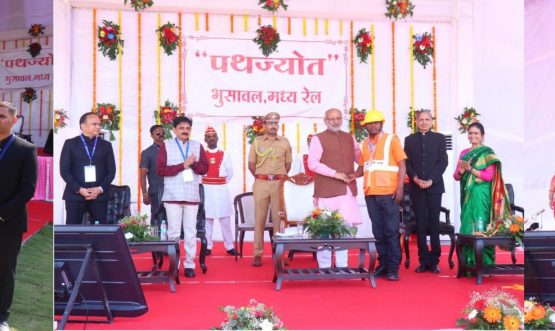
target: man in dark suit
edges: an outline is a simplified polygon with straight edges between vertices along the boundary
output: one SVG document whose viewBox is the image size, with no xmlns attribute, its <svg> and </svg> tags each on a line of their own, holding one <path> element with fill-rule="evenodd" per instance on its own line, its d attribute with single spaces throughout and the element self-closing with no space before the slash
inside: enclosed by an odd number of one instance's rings
<svg viewBox="0 0 555 331">
<path fill-rule="evenodd" d="M 101 127 L 99 114 L 93 112 L 89 112 L 82 115 L 79 122 L 82 134 L 76 137 L 66 140 L 61 151 L 60 162 L 60 173 L 66 185 L 63 195 L 66 207 L 66 224 L 82 224 L 84 212 L 89 212 L 91 222 L 106 223 L 107 215 L 107 203 L 109 199 L 108 191 L 111 183 L 115 176 L 116 169 L 113 151 L 111 143 L 99 137 Z"/>
<path fill-rule="evenodd" d="M 445 191 L 442 175 L 446 169 L 448 162 L 445 136 L 439 133 L 431 131 L 433 118 L 429 110 L 423 110 L 416 113 L 416 125 L 419 131 L 405 138 L 404 148 L 408 158 L 406 163 L 407 173 L 410 179 L 409 191 L 412 204 L 415 212 L 418 242 L 418 252 L 420 265 L 414 270 L 418 273 L 429 271 L 436 273 L 440 273 L 439 262 L 441 251 L 439 232 L 439 218 L 442 195 Z M 430 238 L 430 250 L 427 243 L 427 234 Z"/>
<path fill-rule="evenodd" d="M 2 176 L 2 183 L 0 191 L 0 331 L 10 330 L 7 321 L 9 314 L 9 309 L 13 300 L 17 257 L 21 246 L 23 233 L 27 231 L 27 213 L 26 204 L 34 196 L 37 178 L 37 156 L 35 146 L 13 134 L 12 127 L 17 121 L 17 110 L 10 102 L 0 101 L 0 172 Z"/>
</svg>

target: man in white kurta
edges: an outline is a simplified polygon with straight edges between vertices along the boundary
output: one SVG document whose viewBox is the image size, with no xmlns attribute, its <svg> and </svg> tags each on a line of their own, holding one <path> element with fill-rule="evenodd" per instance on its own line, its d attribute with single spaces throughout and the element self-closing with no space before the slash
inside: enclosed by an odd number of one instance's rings
<svg viewBox="0 0 555 331">
<path fill-rule="evenodd" d="M 227 183 L 228 183 L 233 175 L 233 169 L 231 160 L 228 154 L 217 148 L 218 138 L 217 132 L 212 127 L 208 127 L 205 132 L 205 141 L 207 145 L 205 152 L 209 166 L 207 174 L 201 179 L 204 186 L 205 197 L 205 201 L 210 201 L 210 203 L 205 204 L 206 222 L 205 226 L 207 242 L 207 255 L 211 255 L 213 244 L 212 240 L 214 219 L 219 219 L 224 244 L 227 254 L 234 256 L 238 255 L 233 244 L 230 220 L 231 210 L 231 205 Z"/>
</svg>

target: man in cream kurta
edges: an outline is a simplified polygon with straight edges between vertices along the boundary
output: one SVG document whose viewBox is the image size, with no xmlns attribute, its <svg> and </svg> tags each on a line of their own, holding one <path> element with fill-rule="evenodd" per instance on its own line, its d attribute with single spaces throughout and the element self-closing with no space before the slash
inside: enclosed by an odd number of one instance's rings
<svg viewBox="0 0 555 331">
<path fill-rule="evenodd" d="M 192 125 L 192 119 L 181 115 L 173 121 L 175 138 L 165 141 L 160 147 L 157 159 L 157 173 L 164 178 L 164 192 L 162 198 L 168 219 L 168 240 L 179 240 L 181 225 L 184 229 L 184 247 L 185 253 L 184 272 L 186 277 L 190 278 L 195 277 L 195 264 L 194 260 L 196 253 L 196 228 L 198 208 L 200 203 L 199 185 L 202 175 L 206 174 L 208 166 L 204 149 L 199 142 L 189 139 Z"/>
<path fill-rule="evenodd" d="M 205 141 L 207 145 L 206 156 L 209 166 L 207 174 L 201 179 L 204 186 L 205 200 L 210 203 L 205 204 L 206 222 L 205 226 L 207 242 L 207 255 L 211 255 L 213 246 L 212 238 L 214 219 L 219 219 L 223 239 L 226 253 L 233 256 L 237 255 L 233 242 L 230 222 L 231 208 L 228 185 L 233 175 L 233 169 L 231 160 L 229 154 L 217 148 L 218 136 L 214 128 L 209 126 L 205 132 Z"/>
</svg>

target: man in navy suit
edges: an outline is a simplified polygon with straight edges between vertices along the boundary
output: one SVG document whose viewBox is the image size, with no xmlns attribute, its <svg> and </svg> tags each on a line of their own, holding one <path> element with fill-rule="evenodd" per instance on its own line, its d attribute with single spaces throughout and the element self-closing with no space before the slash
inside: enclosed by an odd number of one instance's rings
<svg viewBox="0 0 555 331">
<path fill-rule="evenodd" d="M 0 331 L 9 331 L 7 320 L 9 316 L 9 310 L 13 300 L 17 257 L 21 246 L 23 233 L 27 231 L 27 213 L 26 204 L 34 196 L 37 178 L 37 156 L 35 146 L 13 134 L 12 127 L 17 121 L 17 110 L 10 102 L 0 101 L 0 172 L 2 176 L 0 194 Z"/>
<path fill-rule="evenodd" d="M 101 127 L 99 114 L 93 112 L 89 112 L 82 115 L 79 122 L 82 134 L 76 137 L 66 140 L 61 151 L 60 162 L 60 173 L 66 185 L 63 195 L 66 207 L 66 224 L 82 224 L 84 212 L 89 212 L 91 222 L 106 223 L 107 215 L 107 203 L 109 199 L 108 191 L 111 183 L 115 176 L 116 169 L 114 155 L 111 143 L 99 137 Z"/>
<path fill-rule="evenodd" d="M 405 138 L 404 150 L 408 158 L 406 162 L 407 174 L 410 180 L 409 193 L 415 213 L 418 243 L 418 252 L 420 265 L 414 270 L 418 273 L 429 271 L 436 273 L 440 273 L 439 262 L 441 251 L 439 232 L 439 218 L 442 195 L 445 191 L 442 175 L 445 171 L 448 164 L 445 135 L 431 131 L 433 118 L 429 110 L 423 110 L 416 113 L 416 125 L 419 131 Z M 430 238 L 430 250 L 427 243 L 427 234 Z"/>
</svg>

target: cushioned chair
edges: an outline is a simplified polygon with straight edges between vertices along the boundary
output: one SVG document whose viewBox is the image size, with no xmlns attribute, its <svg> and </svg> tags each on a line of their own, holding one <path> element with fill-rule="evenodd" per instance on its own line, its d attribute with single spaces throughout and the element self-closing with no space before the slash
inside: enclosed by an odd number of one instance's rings
<svg viewBox="0 0 555 331">
<path fill-rule="evenodd" d="M 106 224 L 117 224 L 123 217 L 131 215 L 130 208 L 130 187 L 126 185 L 121 186 L 110 185 L 107 193 L 110 197 L 107 206 L 107 215 Z M 86 211 L 83 217 L 83 224 L 87 224 L 91 223 L 90 216 Z"/>
<path fill-rule="evenodd" d="M 237 195 L 234 199 L 235 223 L 235 248 L 241 258 L 243 257 L 243 248 L 245 232 L 248 231 L 254 231 L 254 201 L 253 192 L 248 192 Z M 273 237 L 273 224 L 271 221 L 271 210 L 268 214 L 268 218 L 265 225 L 264 230 L 268 231 L 271 241 Z M 238 256 L 235 256 L 235 260 L 237 261 Z M 238 245 L 238 239 L 239 241 L 239 248 Z"/>
<path fill-rule="evenodd" d="M 201 244 L 199 255 L 199 264 L 203 273 L 206 273 L 207 267 L 205 261 L 207 249 L 207 241 L 205 233 L 205 203 L 204 188 L 202 184 L 199 184 L 199 188 L 200 202 L 197 214 L 196 226 L 197 232 L 197 236 L 200 240 Z M 162 202 L 159 209 L 155 214 L 156 223 L 160 225 L 163 219 L 167 222 L 167 213 Z M 162 266 L 162 261 L 159 256 L 158 265 L 160 269 Z M 153 254 L 153 259 L 155 257 L 154 252 Z M 161 200 L 161 195 L 159 197 Z"/>
<path fill-rule="evenodd" d="M 510 208 L 513 215 L 517 213 L 515 212 L 520 212 L 523 218 L 524 216 L 525 218 L 524 208 L 519 206 L 515 205 L 515 199 L 513 185 L 508 183 L 505 185 L 506 187 L 510 202 Z"/>
<path fill-rule="evenodd" d="M 280 183 L 280 203 L 281 209 L 280 214 L 280 220 L 286 228 L 292 225 L 298 226 L 297 222 L 302 222 L 306 217 L 310 215 L 314 208 L 313 202 L 314 186 L 314 178 L 308 176 L 304 173 L 300 173 L 292 177 L 288 177 Z M 289 259 L 293 259 L 293 254 L 300 251 L 295 250 L 289 251 Z M 315 256 L 315 251 L 311 251 Z M 296 233 L 295 229 L 292 233 Z"/>
<path fill-rule="evenodd" d="M 404 236 L 405 266 L 408 269 L 410 265 L 410 258 L 409 241 L 410 235 L 417 233 L 415 214 L 413 209 L 408 191 L 408 184 L 405 189 L 402 205 L 400 208 L 402 227 L 404 227 Z M 451 243 L 448 258 L 448 263 L 450 268 L 453 269 L 454 263 L 452 258 L 455 247 L 455 232 L 454 227 L 450 222 L 450 210 L 444 207 L 441 207 L 440 218 L 440 226 L 439 231 L 440 235 L 448 235 L 450 239 Z M 441 220 L 441 214 L 444 214 L 444 221 Z"/>
<path fill-rule="evenodd" d="M 110 185 L 109 191 L 110 199 L 108 202 L 107 217 L 107 224 L 117 224 L 123 217 L 131 215 L 130 208 L 130 187 L 126 185 L 120 186 Z"/>
</svg>

